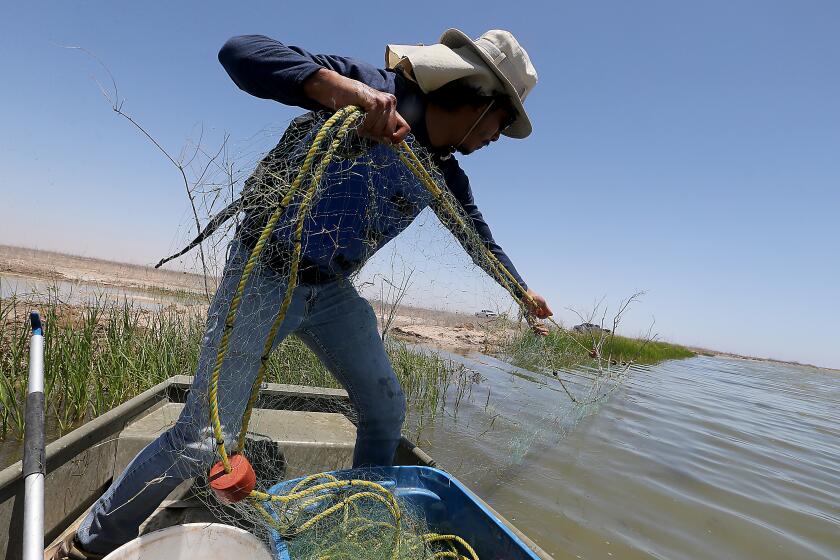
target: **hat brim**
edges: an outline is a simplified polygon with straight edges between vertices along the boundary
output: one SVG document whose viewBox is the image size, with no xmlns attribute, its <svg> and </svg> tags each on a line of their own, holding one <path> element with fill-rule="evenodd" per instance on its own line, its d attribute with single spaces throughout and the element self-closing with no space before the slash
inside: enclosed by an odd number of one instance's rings
<svg viewBox="0 0 840 560">
<path fill-rule="evenodd" d="M 460 30 L 452 28 L 444 32 L 441 36 L 439 42 L 453 49 L 461 47 L 470 47 L 481 58 L 501 82 L 517 113 L 516 119 L 502 134 L 509 137 L 520 139 L 529 136 L 532 131 L 532 125 L 523 105 L 515 88 L 505 75 L 500 71 L 493 61 L 483 50 L 476 46 L 472 39 Z"/>
</svg>

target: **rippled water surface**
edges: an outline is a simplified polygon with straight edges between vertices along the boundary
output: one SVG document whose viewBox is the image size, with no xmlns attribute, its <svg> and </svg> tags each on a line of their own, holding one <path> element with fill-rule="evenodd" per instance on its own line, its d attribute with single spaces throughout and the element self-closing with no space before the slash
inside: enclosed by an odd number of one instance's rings
<svg viewBox="0 0 840 560">
<path fill-rule="evenodd" d="M 432 454 L 556 558 L 764 558 L 840 558 L 840 373 L 764 362 L 701 357 L 667 363 L 634 373 L 605 403 L 581 419 L 563 411 L 567 401 L 552 382 L 538 384 L 509 373 L 513 368 L 482 355 L 462 360 L 485 376 L 462 400 L 456 417 L 450 411 L 427 437 Z"/>
</svg>

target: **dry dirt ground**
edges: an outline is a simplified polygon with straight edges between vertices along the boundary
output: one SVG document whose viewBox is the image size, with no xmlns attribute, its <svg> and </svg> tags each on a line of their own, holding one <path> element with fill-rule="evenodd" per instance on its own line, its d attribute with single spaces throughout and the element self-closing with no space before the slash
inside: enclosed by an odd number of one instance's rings
<svg viewBox="0 0 840 560">
<path fill-rule="evenodd" d="M 0 274 L 8 274 L 50 281 L 79 282 L 92 285 L 144 290 L 153 290 L 196 293 L 198 296 L 204 292 L 204 282 L 200 275 L 109 261 L 54 252 L 0 245 Z"/>
<path fill-rule="evenodd" d="M 184 295 L 194 303 L 188 307 L 206 305 L 204 278 L 200 275 L 39 250 L 0 245 L 0 276 L 30 279 L 46 282 L 65 282 L 92 287 L 127 290 L 126 296 L 145 301 L 156 301 L 184 307 Z M 371 301 L 381 325 L 386 324 L 394 336 L 410 341 L 456 349 L 461 348 L 487 351 L 503 337 L 509 335 L 513 327 L 506 319 L 479 317 L 469 314 L 404 306 L 393 307 L 378 301 Z M 212 294 L 214 280 L 210 280 L 210 290 Z"/>
<path fill-rule="evenodd" d="M 490 353 L 501 340 L 511 335 L 514 327 L 507 319 L 479 317 L 467 314 L 433 310 L 404 306 L 398 306 L 389 325 L 390 332 L 397 337 L 407 340 L 451 348 L 471 348 Z M 388 323 L 389 307 L 373 300 L 372 304 L 377 314 L 381 327 Z"/>
</svg>

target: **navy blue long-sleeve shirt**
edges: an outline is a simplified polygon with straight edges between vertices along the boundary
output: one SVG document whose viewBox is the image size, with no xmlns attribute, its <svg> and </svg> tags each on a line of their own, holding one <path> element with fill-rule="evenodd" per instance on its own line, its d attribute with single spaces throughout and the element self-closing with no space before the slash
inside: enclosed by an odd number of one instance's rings
<svg viewBox="0 0 840 560">
<path fill-rule="evenodd" d="M 367 63 L 352 58 L 333 55 L 317 55 L 261 35 L 249 35 L 230 38 L 219 52 L 219 60 L 235 84 L 244 91 L 257 97 L 311 110 L 325 109 L 304 93 L 304 82 L 322 67 L 363 83 L 377 90 L 395 95 L 399 112 L 410 125 L 415 139 L 434 154 L 434 148 L 430 145 L 425 124 L 425 97 L 416 85 L 396 71 L 379 69 Z M 493 238 L 491 231 L 475 203 L 468 177 L 454 157 L 442 158 L 439 153 L 433 157 L 448 188 L 460 204 L 484 244 L 512 274 L 525 290 L 526 285 L 506 254 Z"/>
</svg>

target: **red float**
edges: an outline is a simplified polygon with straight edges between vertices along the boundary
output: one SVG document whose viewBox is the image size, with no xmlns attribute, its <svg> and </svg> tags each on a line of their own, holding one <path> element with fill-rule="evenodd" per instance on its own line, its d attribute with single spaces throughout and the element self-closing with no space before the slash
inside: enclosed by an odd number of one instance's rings
<svg viewBox="0 0 840 560">
<path fill-rule="evenodd" d="M 210 486 L 221 501 L 228 503 L 235 503 L 249 496 L 256 486 L 256 477 L 255 472 L 249 461 L 241 454 L 230 456 L 229 461 L 232 470 L 226 473 L 222 461 L 218 462 L 211 468 L 209 478 Z"/>
</svg>

